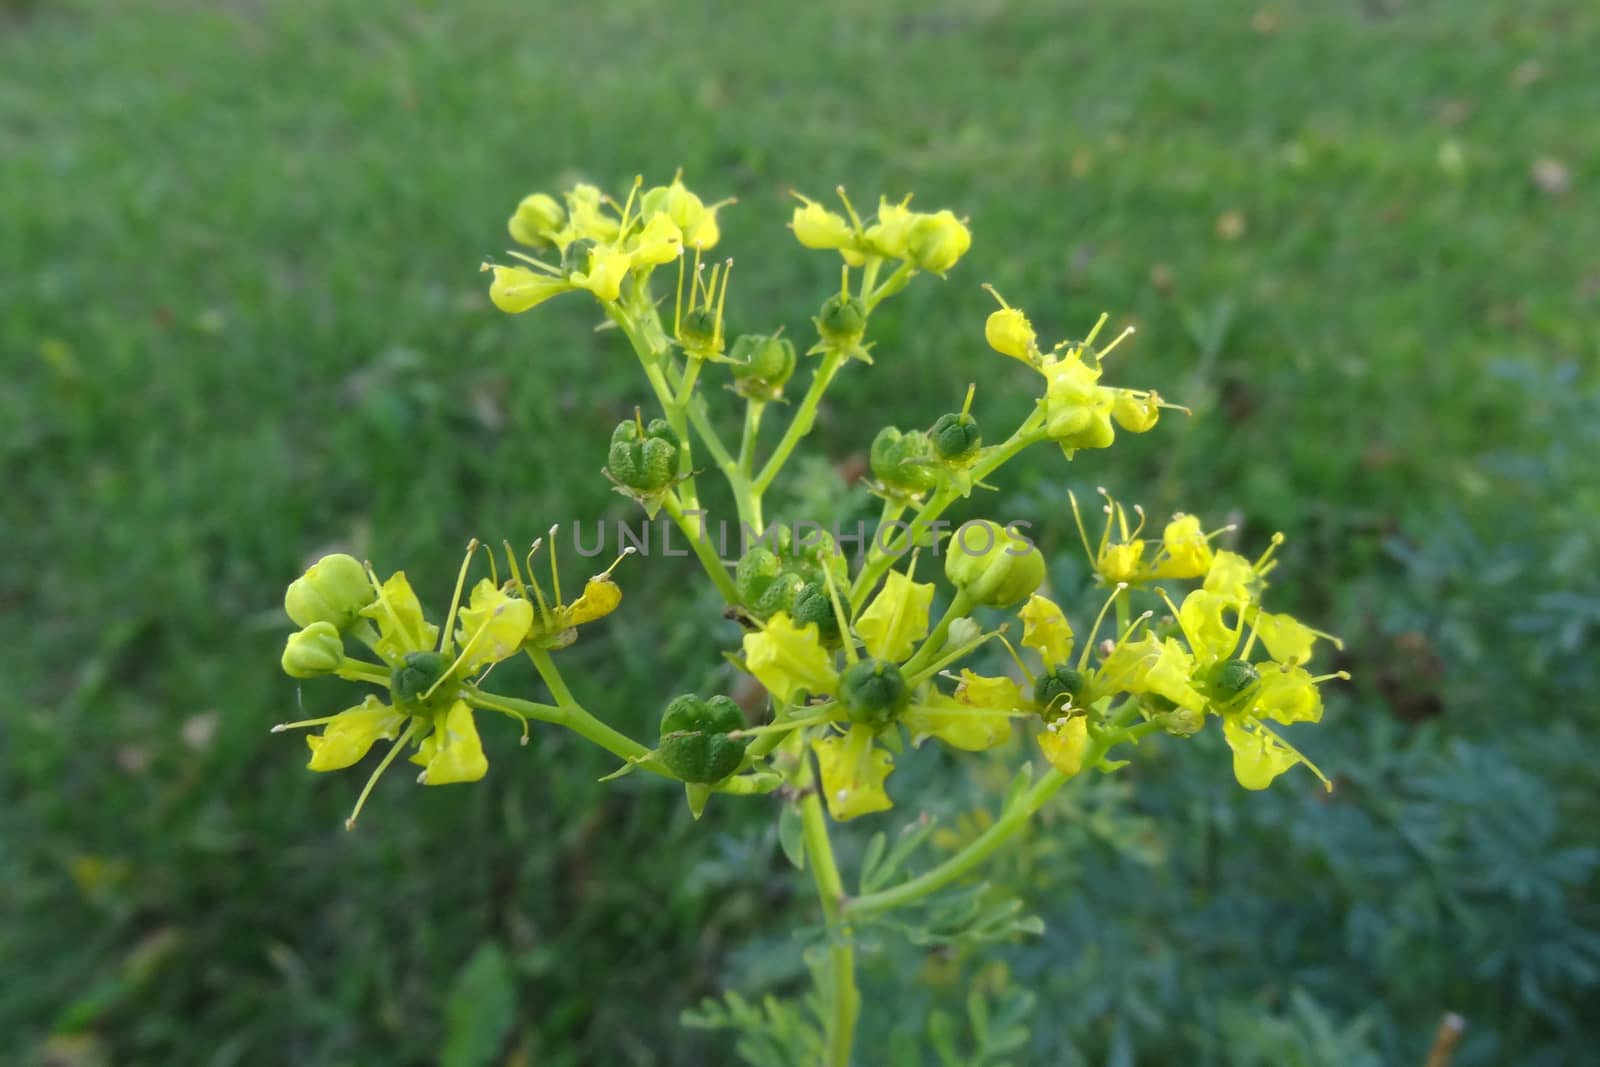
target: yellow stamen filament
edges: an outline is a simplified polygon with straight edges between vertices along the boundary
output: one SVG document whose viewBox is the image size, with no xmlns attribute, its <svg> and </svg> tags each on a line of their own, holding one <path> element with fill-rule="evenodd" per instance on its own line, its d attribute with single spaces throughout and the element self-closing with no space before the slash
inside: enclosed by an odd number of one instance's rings
<svg viewBox="0 0 1600 1067">
<path fill-rule="evenodd" d="M 406 744 L 410 741 L 422 724 L 423 720 L 414 717 L 406 729 L 392 745 L 366 783 L 345 825 L 347 831 L 353 830 L 358 817 L 377 782 Z"/>
<path fill-rule="evenodd" d="M 477 538 L 472 538 L 467 547 L 466 554 L 461 565 L 448 612 L 441 632 L 439 652 L 448 654 L 452 645 L 452 632 L 458 611 L 467 574 L 474 555 L 479 546 Z"/>
<path fill-rule="evenodd" d="M 1094 638 L 1117 597 L 1129 588 L 1128 583 L 1119 581 L 1104 603 L 1091 628 L 1086 634 L 1084 646 L 1076 669 L 1081 672 L 1087 668 L 1090 654 L 1094 644 Z"/>
</svg>

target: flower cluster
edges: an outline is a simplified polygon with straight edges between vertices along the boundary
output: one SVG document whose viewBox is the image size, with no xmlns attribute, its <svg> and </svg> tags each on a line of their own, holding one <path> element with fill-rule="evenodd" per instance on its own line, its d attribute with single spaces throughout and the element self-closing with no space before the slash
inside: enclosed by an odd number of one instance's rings
<svg viewBox="0 0 1600 1067">
<path fill-rule="evenodd" d="M 881 197 L 877 214 L 864 224 L 841 188 L 837 193 L 846 214 L 839 213 L 797 193 L 801 206 L 795 209 L 790 226 L 797 240 L 808 248 L 838 251 L 848 266 L 863 267 L 871 257 L 901 262 L 918 270 L 942 275 L 954 266 L 971 246 L 971 234 L 964 222 L 948 209 L 929 214 L 910 210 L 910 196 L 895 204 Z"/>
</svg>

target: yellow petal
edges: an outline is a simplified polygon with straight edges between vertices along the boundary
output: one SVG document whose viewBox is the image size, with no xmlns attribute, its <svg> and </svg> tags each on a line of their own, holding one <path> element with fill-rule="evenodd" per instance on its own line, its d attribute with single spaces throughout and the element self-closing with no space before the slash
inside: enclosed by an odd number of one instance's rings
<svg viewBox="0 0 1600 1067">
<path fill-rule="evenodd" d="M 532 627 L 534 615 L 533 605 L 525 600 L 509 596 L 486 577 L 474 587 L 467 607 L 461 610 L 458 636 L 465 659 L 465 668 L 469 673 L 489 664 L 499 662 L 518 652 Z"/>
<path fill-rule="evenodd" d="M 464 701 L 456 701 L 448 711 L 436 716 L 434 733 L 429 739 L 433 744 L 421 778 L 422 785 L 440 785 L 476 781 L 485 776 L 488 766 L 470 707 Z"/>
<path fill-rule="evenodd" d="M 493 266 L 493 279 L 489 293 L 491 301 L 502 311 L 513 314 L 523 312 L 572 288 L 569 282 L 561 278 L 520 266 Z"/>
<path fill-rule="evenodd" d="M 1061 717 L 1043 727 L 1037 738 L 1038 745 L 1047 759 L 1056 770 L 1069 777 L 1078 774 L 1082 769 L 1089 742 L 1086 717 L 1080 715 Z"/>
<path fill-rule="evenodd" d="M 912 734 L 914 744 L 931 735 L 949 746 L 968 751 L 983 751 L 1008 741 L 1011 734 L 1011 716 L 1003 709 L 970 706 L 942 694 L 934 694 L 929 699 L 911 706 L 902 715 L 901 720 Z"/>
<path fill-rule="evenodd" d="M 954 694 L 956 700 L 969 706 L 993 709 L 1003 711 L 1014 711 L 1024 708 L 1027 702 L 1019 685 L 1009 677 L 986 677 L 978 675 L 969 669 L 963 669 L 960 676 L 960 682 Z"/>
<path fill-rule="evenodd" d="M 596 248 L 590 252 L 589 271 L 585 274 L 572 274 L 572 283 L 590 291 L 600 300 L 610 302 L 615 301 L 619 298 L 622 283 L 631 268 L 632 260 L 631 254 L 615 248 Z"/>
<path fill-rule="evenodd" d="M 1200 577 L 1207 574 L 1213 563 L 1214 553 L 1197 517 L 1180 513 L 1168 523 L 1163 533 L 1163 547 L 1166 557 L 1157 571 L 1157 576 L 1179 579 Z"/>
<path fill-rule="evenodd" d="M 315 771 L 330 771 L 346 768 L 360 761 L 378 739 L 395 739 L 405 719 L 404 715 L 385 705 L 374 696 L 368 696 L 363 704 L 343 711 L 327 724 L 321 735 L 309 735 L 306 739 L 312 753 L 308 768 Z"/>
<path fill-rule="evenodd" d="M 868 813 L 889 809 L 893 805 L 884 788 L 884 782 L 893 769 L 893 759 L 889 752 L 873 744 L 873 731 L 864 725 L 855 725 L 844 735 L 831 735 L 812 742 L 822 781 L 823 796 L 831 816 L 837 821 L 844 821 Z"/>
<path fill-rule="evenodd" d="M 361 614 L 377 623 L 380 637 L 376 644 L 376 652 L 391 662 L 402 658 L 409 653 L 434 649 L 438 633 L 437 628 L 425 620 L 420 603 L 402 570 L 390 576 L 381 586 L 377 600 L 362 610 Z"/>
<path fill-rule="evenodd" d="M 1299 667 L 1276 669 L 1269 666 L 1263 671 L 1251 698 L 1251 713 L 1285 724 L 1304 721 L 1317 722 L 1322 718 L 1323 708 L 1319 691 L 1309 672 Z"/>
<path fill-rule="evenodd" d="M 636 239 L 636 244 L 631 253 L 633 265 L 658 265 L 672 261 L 681 255 L 684 243 L 683 233 L 667 214 L 657 214 L 650 219 Z"/>
<path fill-rule="evenodd" d="M 1309 661 L 1318 634 L 1288 614 L 1273 614 L 1259 611 L 1252 620 L 1256 632 L 1273 658 L 1281 663 L 1304 663 Z"/>
<path fill-rule="evenodd" d="M 827 210 L 818 202 L 807 200 L 802 206 L 795 209 L 790 225 L 798 241 L 805 247 L 816 249 L 835 249 L 844 247 L 852 242 L 854 235 L 848 222 L 843 216 Z"/>
<path fill-rule="evenodd" d="M 1047 668 L 1064 663 L 1070 658 L 1074 642 L 1074 634 L 1061 609 L 1050 599 L 1034 592 L 1018 614 L 1024 625 L 1021 644 L 1039 651 Z"/>
<path fill-rule="evenodd" d="M 1205 590 L 1239 602 L 1247 602 L 1259 597 L 1264 584 L 1248 559 L 1235 553 L 1224 550 L 1216 552 L 1203 584 Z"/>
<path fill-rule="evenodd" d="M 582 595 L 567 608 L 564 615 L 564 622 L 570 626 L 576 626 L 602 618 L 615 610 L 622 598 L 620 587 L 605 573 L 590 578 L 585 585 Z"/>
<path fill-rule="evenodd" d="M 820 643 L 818 625 L 812 622 L 797 628 L 787 613 L 779 612 L 770 618 L 761 631 L 748 634 L 742 639 L 747 668 L 778 701 L 788 703 L 801 688 L 812 694 L 829 694 L 837 687 L 837 677 L 832 665 L 832 658 Z"/>
<path fill-rule="evenodd" d="M 1299 755 L 1256 721 L 1245 716 L 1228 715 L 1224 720 L 1224 735 L 1233 752 L 1234 773 L 1240 785 L 1249 790 L 1263 790 L 1278 776 L 1302 760 Z"/>
<path fill-rule="evenodd" d="M 1228 597 L 1205 590 L 1194 590 L 1186 596 L 1179 610 L 1179 622 L 1197 659 L 1204 665 L 1230 658 L 1238 644 L 1239 634 L 1238 603 Z M 1232 613 L 1232 624 L 1225 616 Z"/>
<path fill-rule="evenodd" d="M 1007 307 L 996 310 L 989 315 L 985 324 L 985 338 L 991 348 L 998 352 L 1025 362 L 1031 362 L 1037 335 L 1022 310 Z"/>
<path fill-rule="evenodd" d="M 928 633 L 930 607 L 935 588 L 932 583 L 916 583 L 902 572 L 890 571 L 883 588 L 856 621 L 856 631 L 862 639 L 870 656 L 887 662 L 900 663 L 911 655 L 915 643 Z"/>
</svg>

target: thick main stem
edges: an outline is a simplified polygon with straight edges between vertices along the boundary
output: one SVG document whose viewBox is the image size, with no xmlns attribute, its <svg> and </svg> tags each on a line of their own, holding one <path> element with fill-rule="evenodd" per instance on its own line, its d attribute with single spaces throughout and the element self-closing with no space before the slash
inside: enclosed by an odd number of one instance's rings
<svg viewBox="0 0 1600 1067">
<path fill-rule="evenodd" d="M 802 793 L 800 801 L 803 840 L 809 868 L 812 872 L 829 938 L 828 954 L 832 997 L 827 1027 L 827 1067 L 849 1067 L 855 1027 L 860 1011 L 860 995 L 856 985 L 854 952 L 849 926 L 844 922 L 843 907 L 846 896 L 829 838 L 826 817 L 809 755 L 802 756 L 802 778 L 797 784 Z"/>
</svg>

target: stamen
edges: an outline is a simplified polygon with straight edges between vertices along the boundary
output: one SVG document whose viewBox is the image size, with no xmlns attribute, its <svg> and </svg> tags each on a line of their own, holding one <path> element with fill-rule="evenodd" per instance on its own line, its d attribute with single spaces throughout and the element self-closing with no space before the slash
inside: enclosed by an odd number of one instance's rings
<svg viewBox="0 0 1600 1067">
<path fill-rule="evenodd" d="M 403 748 L 411 739 L 424 721 L 414 716 L 406 729 L 392 745 L 378 766 L 369 778 L 358 799 L 351 814 L 347 819 L 345 825 L 347 831 L 353 830 L 358 817 L 377 782 Z"/>
<path fill-rule="evenodd" d="M 444 625 L 441 630 L 440 645 L 438 651 L 443 654 L 449 654 L 452 642 L 452 634 L 468 570 L 479 543 L 476 538 L 472 538 L 469 542 L 464 559 L 458 573 L 458 577 Z"/>
<path fill-rule="evenodd" d="M 543 543 L 543 538 L 534 541 L 523 562 L 528 572 L 528 586 L 522 586 L 525 599 L 530 588 L 539 611 L 542 625 L 548 626 L 552 625 L 554 617 L 534 573 L 532 559 Z M 511 556 L 509 542 L 506 545 L 508 559 L 512 559 L 512 567 L 517 566 Z M 522 580 L 519 572 L 517 579 L 520 587 Z"/>
<path fill-rule="evenodd" d="M 997 301 L 1002 309 L 1010 310 L 1010 306 L 992 284 L 985 282 L 980 286 L 991 294 Z"/>
<path fill-rule="evenodd" d="M 325 725 L 332 722 L 338 715 L 298 721 L 279 723 L 270 728 L 269 732 L 275 734 L 283 732 L 290 729 L 309 728 Z"/>
<path fill-rule="evenodd" d="M 530 266 L 544 271 L 557 277 L 565 277 L 559 266 L 550 264 L 542 260 L 514 250 L 508 250 L 507 254 L 526 263 Z M 482 265 L 481 270 L 490 269 L 494 264 L 486 263 Z"/>
<path fill-rule="evenodd" d="M 681 255 L 677 258 L 678 266 L 678 275 L 674 309 L 673 328 L 674 336 L 678 336 L 681 332 L 683 285 L 686 266 L 686 257 Z"/>
<path fill-rule="evenodd" d="M 857 234 L 863 233 L 865 228 L 847 196 L 844 185 L 838 185 L 835 191 L 843 205 Z"/>
<path fill-rule="evenodd" d="M 633 554 L 637 551 L 637 546 L 629 545 L 624 547 L 619 555 L 605 570 L 594 576 L 592 580 L 604 577 L 608 577 L 617 566 L 625 559 Z"/>
<path fill-rule="evenodd" d="M 1109 317 L 1108 313 L 1102 312 L 1096 323 L 1082 343 L 1082 348 L 1092 350 L 1093 343 Z"/>
<path fill-rule="evenodd" d="M 1075 494 L 1069 489 L 1068 494 L 1071 507 L 1084 549 L 1091 573 L 1097 572 L 1098 566 L 1094 551 L 1090 543 Z"/>
<path fill-rule="evenodd" d="M 854 664 L 859 660 L 849 625 L 849 621 L 842 604 L 829 564 L 832 558 L 831 556 L 823 561 L 822 571 L 824 580 L 830 599 L 842 640 L 842 644 L 847 663 Z"/>
<path fill-rule="evenodd" d="M 1129 541 L 1137 539 L 1146 524 L 1147 518 L 1142 505 L 1136 504 L 1133 507 L 1135 512 L 1138 517 L 1138 522 L 1131 534 L 1126 535 L 1125 539 Z"/>
<path fill-rule="evenodd" d="M 378 580 L 375 570 L 369 561 L 364 561 L 364 567 L 377 593 L 377 599 L 393 624 L 397 632 L 407 638 L 409 643 L 416 645 L 421 645 L 420 635 L 411 633 L 398 616 L 383 590 L 383 584 Z"/>
<path fill-rule="evenodd" d="M 554 601 L 558 607 L 563 603 L 563 599 L 560 586 L 557 559 L 557 534 L 559 530 L 559 524 L 554 524 L 547 533 L 550 539 L 550 566 L 552 578 Z"/>
<path fill-rule="evenodd" d="M 630 213 L 636 196 L 643 184 L 643 175 L 636 175 L 633 185 L 629 192 L 627 199 L 622 209 L 619 227 L 619 234 L 625 235 L 628 229 Z"/>
<path fill-rule="evenodd" d="M 1103 605 L 1091 629 L 1087 632 L 1084 646 L 1076 669 L 1081 672 L 1087 669 L 1090 654 L 1094 645 L 1094 639 L 1107 614 L 1118 597 L 1129 588 L 1128 583 L 1119 581 Z"/>
<path fill-rule="evenodd" d="M 970 409 L 974 398 L 976 383 L 969 383 L 964 402 L 960 414 L 965 417 L 970 413 Z"/>
<path fill-rule="evenodd" d="M 1097 359 L 1102 360 L 1107 356 L 1124 340 L 1136 332 L 1135 326 L 1129 326 L 1103 349 L 1097 353 Z"/>
</svg>

